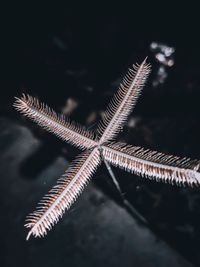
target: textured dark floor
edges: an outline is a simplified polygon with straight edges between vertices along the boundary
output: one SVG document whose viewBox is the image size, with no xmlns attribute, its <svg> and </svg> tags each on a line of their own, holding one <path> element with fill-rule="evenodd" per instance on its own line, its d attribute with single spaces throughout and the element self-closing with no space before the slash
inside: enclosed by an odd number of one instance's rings
<svg viewBox="0 0 200 267">
<path fill-rule="evenodd" d="M 116 248 L 118 233 L 128 236 L 126 231 L 118 229 L 118 216 L 114 216 L 116 227 L 109 244 L 104 244 L 104 235 L 98 231 L 91 235 L 103 240 L 101 244 L 110 247 L 109 256 L 103 253 L 92 253 L 99 243 L 87 239 L 88 233 L 76 226 L 75 219 L 84 229 L 87 216 L 90 222 L 94 220 L 98 228 L 103 225 L 105 218 L 101 219 L 101 224 L 96 221 L 96 210 L 101 210 L 108 206 L 89 198 L 90 193 L 94 195 L 101 194 L 98 189 L 89 188 L 83 196 L 83 201 L 79 201 L 63 220 L 45 240 L 31 240 L 28 244 L 24 241 L 25 233 L 23 226 L 25 215 L 34 209 L 36 203 L 55 182 L 57 178 L 66 168 L 65 160 L 70 161 L 74 158 L 78 151 L 49 134 L 33 123 L 23 118 L 12 108 L 13 98 L 27 92 L 47 103 L 58 112 L 63 111 L 73 119 L 89 127 L 96 126 L 110 99 L 116 91 L 119 84 L 128 67 L 136 62 L 140 63 L 147 55 L 152 67 L 152 72 L 139 100 L 124 129 L 123 133 L 118 136 L 118 140 L 171 154 L 200 159 L 200 104 L 200 50 L 199 27 L 200 23 L 199 10 L 193 3 L 182 4 L 176 7 L 167 2 L 138 2 L 107 1 L 105 5 L 94 2 L 87 5 L 85 1 L 66 1 L 61 4 L 56 2 L 24 3 L 9 3 L 2 7 L 1 53 L 0 98 L 1 137 L 0 170 L 2 182 L 0 187 L 1 199 L 1 219 L 0 224 L 3 246 L 0 254 L 6 257 L 5 266 L 30 266 L 39 261 L 44 266 L 54 264 L 54 260 L 64 262 L 72 259 L 73 247 L 82 247 L 73 259 L 80 258 L 86 267 L 90 264 L 91 254 L 99 257 L 93 265 L 103 265 L 102 261 L 107 257 L 107 261 L 117 257 L 131 265 L 133 259 L 140 259 L 134 253 L 132 258 L 132 247 L 141 257 L 145 245 L 139 246 L 131 243 L 131 251 L 127 248 L 120 254 Z M 148 222 L 148 228 L 195 266 L 200 266 L 200 189 L 178 187 L 150 181 L 122 171 L 116 168 L 114 171 L 126 198 Z M 104 201 L 115 205 L 116 213 L 122 210 L 111 201 L 121 204 L 119 193 L 114 187 L 103 165 L 94 178 L 94 183 L 109 197 L 103 196 Z M 157 257 L 157 246 L 151 244 L 151 259 L 145 255 L 142 259 L 147 266 L 157 258 L 167 262 L 168 248 L 162 255 Z M 170 68 L 162 61 L 164 53 L 160 48 L 156 50 L 152 48 L 152 44 L 166 47 L 168 53 L 170 46 L 175 51 L 167 60 L 172 59 L 173 63 Z M 88 208 L 81 208 L 86 198 L 90 202 L 91 216 L 87 215 Z M 130 240 L 126 239 L 126 246 L 135 239 L 130 235 Z M 51 259 L 46 265 L 47 253 Z M 123 211 L 130 220 L 134 222 L 127 213 Z M 106 224 L 105 229 L 114 228 Z M 89 223 L 90 231 L 94 229 Z M 159 266 L 165 264 L 160 261 Z M 66 232 L 67 238 L 62 234 Z"/>
<path fill-rule="evenodd" d="M 151 267 L 160 266 L 187 267 L 192 266 L 176 252 L 158 238 L 147 228 L 138 224 L 124 209 L 117 205 L 91 183 L 73 207 L 63 218 L 57 226 L 43 239 L 32 239 L 25 242 L 24 218 L 34 207 L 37 202 L 55 182 L 59 176 L 67 168 L 66 159 L 59 157 L 39 175 L 31 180 L 20 174 L 20 168 L 21 164 L 27 156 L 39 147 L 40 143 L 26 127 L 18 125 L 16 122 L 4 118 L 0 120 L 0 126 L 1 130 L 0 137 L 1 163 L 0 167 L 1 185 L 1 214 L 3 214 L 4 221 L 1 230 L 1 240 L 3 251 L 1 258 L 3 261 L 2 267 L 21 266 L 46 266 L 50 267 L 75 266 L 140 266 Z"/>
</svg>

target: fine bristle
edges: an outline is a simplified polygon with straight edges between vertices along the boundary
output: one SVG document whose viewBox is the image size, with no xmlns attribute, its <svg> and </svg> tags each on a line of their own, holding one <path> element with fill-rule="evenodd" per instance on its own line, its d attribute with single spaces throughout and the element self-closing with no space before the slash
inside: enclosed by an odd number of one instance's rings
<svg viewBox="0 0 200 267">
<path fill-rule="evenodd" d="M 39 100 L 28 95 L 23 94 L 21 98 L 17 98 L 13 105 L 16 109 L 24 115 L 31 119 L 39 125 L 63 140 L 68 142 L 82 149 L 94 147 L 96 144 L 96 140 L 94 134 L 83 127 L 77 124 L 73 123 L 66 119 L 64 115 L 59 115 L 45 104 L 38 101 Z"/>
<path fill-rule="evenodd" d="M 48 194 L 44 196 L 42 200 L 40 201 L 36 211 L 27 216 L 27 223 L 24 225 L 30 230 L 27 236 L 27 241 L 31 235 L 36 237 L 40 237 L 46 235 L 48 230 L 52 228 L 54 224 L 58 222 L 63 215 L 66 209 L 69 209 L 70 207 L 80 194 L 99 164 L 100 162 L 100 155 L 97 147 L 91 151 L 87 151 L 82 153 L 70 166 L 66 173 L 58 180 L 57 185 L 52 188 Z"/>
<path fill-rule="evenodd" d="M 127 74 L 124 78 L 122 83 L 121 83 L 118 91 L 110 103 L 104 115 L 103 119 L 100 123 L 98 127 L 97 132 L 100 137 L 100 143 L 104 142 L 109 141 L 114 138 L 117 133 L 121 130 L 128 116 L 132 110 L 135 105 L 145 83 L 150 73 L 150 69 L 151 69 L 150 65 L 146 63 L 146 58 L 141 65 L 133 65 L 133 68 L 129 70 Z"/>
<path fill-rule="evenodd" d="M 200 174 L 198 171 L 200 166 L 200 162 L 197 160 L 192 160 L 188 158 L 181 158 L 176 156 L 168 155 L 155 151 L 151 151 L 151 150 L 133 146 L 118 142 L 102 146 L 102 153 L 105 159 L 112 164 L 120 167 L 126 170 L 134 173 L 138 175 L 159 181 L 180 185 L 199 186 L 200 184 Z"/>
</svg>

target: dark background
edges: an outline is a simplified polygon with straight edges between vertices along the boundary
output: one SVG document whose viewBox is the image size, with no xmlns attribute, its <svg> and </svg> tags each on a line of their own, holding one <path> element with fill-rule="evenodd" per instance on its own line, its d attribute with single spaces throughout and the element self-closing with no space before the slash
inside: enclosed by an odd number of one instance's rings
<svg viewBox="0 0 200 267">
<path fill-rule="evenodd" d="M 41 241 L 33 241 L 32 245 L 23 242 L 25 236 L 21 227 L 25 216 L 59 176 L 61 172 L 55 170 L 55 177 L 50 185 L 42 187 L 37 198 L 34 192 L 38 178 L 44 171 L 54 165 L 55 160 L 61 157 L 70 162 L 78 152 L 22 117 L 12 107 L 14 96 L 20 96 L 22 92 L 28 93 L 47 103 L 58 112 L 65 110 L 69 98 L 77 106 L 70 115 L 73 119 L 94 128 L 107 104 L 115 92 L 121 79 L 131 65 L 136 62 L 140 63 L 147 55 L 152 67 L 152 72 L 150 78 L 136 107 L 119 140 L 172 154 L 194 158 L 200 158 L 200 138 L 200 80 L 199 21 L 198 8 L 192 5 L 175 7 L 168 2 L 161 2 L 156 5 L 143 3 L 139 5 L 133 2 L 129 5 L 122 2 L 110 2 L 104 5 L 97 2 L 89 5 L 77 2 L 67 2 L 63 5 L 55 4 L 11 4 L 3 7 L 1 38 L 1 61 L 2 65 L 0 91 L 1 141 L 1 197 L 2 217 L 7 220 L 2 220 L 4 255 L 11 258 L 5 261 L 5 266 L 31 265 L 26 246 L 29 246 L 29 252 L 40 248 Z M 157 236 L 167 242 L 171 247 L 196 266 L 200 266 L 200 194 L 199 189 L 182 188 L 145 180 L 118 170 L 114 170 L 125 196 L 136 209 L 145 219 L 148 228 Z M 150 48 L 153 41 L 174 48 L 176 52 L 171 56 L 175 64 L 171 67 L 165 67 L 166 78 L 162 84 L 153 85 L 158 79 L 158 70 L 162 65 L 156 58 L 156 52 Z M 17 195 L 11 190 L 18 188 L 14 174 L 10 171 L 14 162 L 22 152 L 27 141 L 18 129 L 19 125 L 29 130 L 40 145 L 32 150 L 30 145 L 29 153 L 18 165 L 19 176 L 23 181 Z M 95 185 L 125 209 L 118 193 L 109 178 L 103 166 L 95 178 Z M 12 258 L 10 248 L 12 242 L 17 246 L 24 246 L 24 254 Z M 20 137 L 21 142 L 17 151 L 13 143 Z M 32 199 L 27 199 L 30 195 L 25 193 L 27 185 Z M 54 249 L 59 251 L 61 244 L 57 243 Z M 19 220 L 14 222 L 15 213 L 19 215 Z M 77 266 L 72 261 L 70 266 Z M 114 252 L 110 248 L 109 255 Z M 104 245 L 109 247 L 109 241 Z M 88 266 L 87 259 L 84 264 Z M 14 227 L 18 227 L 17 233 Z M 131 213 L 134 218 L 138 217 Z M 23 256 L 27 259 L 22 261 Z"/>
</svg>

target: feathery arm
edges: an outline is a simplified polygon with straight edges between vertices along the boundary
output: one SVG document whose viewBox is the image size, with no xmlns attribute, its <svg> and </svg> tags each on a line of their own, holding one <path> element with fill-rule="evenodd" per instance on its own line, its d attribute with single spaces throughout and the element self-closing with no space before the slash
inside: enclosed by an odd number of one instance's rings
<svg viewBox="0 0 200 267">
<path fill-rule="evenodd" d="M 17 110 L 34 121 L 45 129 L 54 134 L 63 140 L 68 142 L 82 149 L 90 148 L 96 145 L 96 140 L 95 142 L 94 134 L 77 124 L 72 123 L 68 121 L 66 121 L 64 115 L 59 115 L 57 114 L 45 104 L 38 101 L 39 100 L 28 95 L 27 96 L 23 94 L 21 98 L 17 98 L 13 105 Z"/>
<path fill-rule="evenodd" d="M 82 153 L 69 167 L 66 173 L 58 180 L 57 185 L 53 187 L 47 195 L 39 202 L 39 206 L 36 211 L 31 214 L 27 217 L 27 222 L 25 226 L 30 229 L 30 230 L 27 236 L 27 241 L 31 235 L 36 237 L 40 237 L 47 234 L 47 230 L 51 230 L 54 224 L 57 223 L 64 213 L 65 209 L 69 209 L 70 207 L 80 194 L 99 164 L 101 160 L 99 150 L 96 148 L 91 151 L 87 151 Z"/>
<path fill-rule="evenodd" d="M 105 159 L 112 164 L 120 167 L 128 171 L 130 171 L 138 175 L 152 179 L 156 179 L 156 181 L 163 181 L 169 183 L 174 183 L 178 184 L 183 185 L 187 184 L 191 186 L 194 185 L 200 186 L 200 172 L 198 172 L 200 168 L 200 161 L 196 160 L 192 160 L 188 158 L 182 158 L 174 156 L 168 155 L 147 149 L 146 150 L 140 147 L 136 147 L 122 143 L 118 142 L 107 145 L 102 145 L 102 154 Z"/>
<path fill-rule="evenodd" d="M 145 83 L 150 72 L 150 65 L 146 63 L 146 58 L 141 65 L 134 64 L 133 69 L 129 69 L 128 73 L 124 78 L 122 83 L 120 86 L 118 91 L 109 105 L 107 110 L 102 121 L 101 122 L 98 127 L 98 133 L 100 136 L 100 142 L 101 144 L 112 139 L 122 128 L 128 116 L 132 110 L 135 105 L 138 98 Z"/>
</svg>

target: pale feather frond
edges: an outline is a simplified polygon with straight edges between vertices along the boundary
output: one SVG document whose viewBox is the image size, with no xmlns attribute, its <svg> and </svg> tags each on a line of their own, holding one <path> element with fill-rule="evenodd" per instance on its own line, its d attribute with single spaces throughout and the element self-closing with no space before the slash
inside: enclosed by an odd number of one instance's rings
<svg viewBox="0 0 200 267">
<path fill-rule="evenodd" d="M 100 137 L 100 143 L 113 139 L 117 133 L 121 130 L 129 115 L 135 105 L 145 83 L 149 75 L 150 71 L 150 65 L 146 63 L 146 58 L 141 65 L 133 65 L 133 68 L 129 70 L 127 74 L 124 78 L 120 86 L 118 91 L 110 103 L 107 110 L 104 115 L 103 119 L 100 123 L 98 127 L 97 132 Z"/>
<path fill-rule="evenodd" d="M 34 121 L 48 131 L 53 133 L 60 138 L 82 149 L 86 149 L 70 166 L 64 175 L 59 179 L 57 183 L 41 201 L 35 212 L 29 215 L 25 225 L 29 230 L 27 237 L 27 241 L 31 235 L 38 237 L 44 236 L 62 216 L 67 208 L 68 210 L 72 204 L 77 198 L 102 160 L 146 178 L 153 179 L 169 183 L 181 185 L 196 185 L 200 186 L 200 161 L 191 159 L 186 157 L 182 158 L 135 146 L 128 145 L 124 143 L 117 142 L 109 143 L 122 128 L 134 106 L 150 73 L 150 65 L 146 63 L 146 58 L 141 65 L 136 64 L 128 72 L 120 86 L 118 91 L 109 105 L 103 119 L 97 128 L 98 140 L 92 132 L 77 124 L 69 122 L 63 115 L 58 115 L 44 103 L 40 103 L 36 98 L 23 94 L 21 98 L 17 98 L 13 106 L 20 112 Z"/>
<path fill-rule="evenodd" d="M 186 184 L 191 186 L 196 185 L 200 186 L 200 161 L 196 160 L 192 160 L 186 157 L 182 158 L 176 156 L 168 155 L 155 151 L 150 150 L 135 146 L 128 145 L 124 143 L 116 142 L 118 143 L 113 143 L 102 146 L 102 154 L 105 159 L 112 164 L 120 167 L 126 170 L 141 176 L 159 181 L 175 184 L 182 185 Z"/>
<path fill-rule="evenodd" d="M 31 213 L 27 218 L 27 222 L 25 226 L 30 229 L 27 237 L 27 241 L 31 235 L 36 237 L 40 237 L 46 235 L 48 230 L 51 230 L 54 224 L 58 222 L 63 215 L 66 209 L 68 210 L 70 207 L 80 194 L 87 183 L 89 182 L 90 178 L 95 171 L 101 160 L 99 150 L 96 148 L 91 151 L 87 151 L 82 153 L 69 167 L 65 174 L 58 180 L 57 184 L 50 190 L 48 194 L 44 196 L 40 202 L 35 212 Z"/>
<path fill-rule="evenodd" d="M 21 98 L 17 98 L 13 105 L 16 109 L 24 115 L 28 117 L 45 129 L 54 134 L 58 137 L 65 141 L 70 143 L 82 149 L 90 148 L 96 146 L 96 140 L 94 134 L 78 124 L 73 123 L 66 119 L 64 115 L 59 115 L 45 104 L 38 101 L 39 100 L 28 95 L 23 94 Z"/>
</svg>

